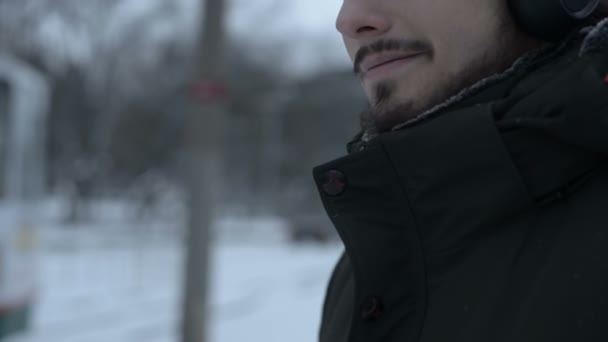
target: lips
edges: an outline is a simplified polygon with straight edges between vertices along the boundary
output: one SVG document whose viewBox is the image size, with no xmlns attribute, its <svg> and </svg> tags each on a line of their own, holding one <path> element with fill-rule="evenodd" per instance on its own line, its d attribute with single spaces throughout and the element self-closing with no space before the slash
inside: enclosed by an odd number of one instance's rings
<svg viewBox="0 0 608 342">
<path fill-rule="evenodd" d="M 421 52 L 403 53 L 405 52 L 395 52 L 391 53 L 386 53 L 374 55 L 369 57 L 362 62 L 360 68 L 363 74 L 364 74 L 372 70 L 390 63 L 407 59 L 412 58 L 421 54 Z"/>
</svg>

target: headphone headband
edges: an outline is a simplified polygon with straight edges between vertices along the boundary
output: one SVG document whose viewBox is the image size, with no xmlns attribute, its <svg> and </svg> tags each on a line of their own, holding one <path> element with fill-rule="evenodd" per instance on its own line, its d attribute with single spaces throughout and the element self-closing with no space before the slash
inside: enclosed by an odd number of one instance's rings
<svg viewBox="0 0 608 342">
<path fill-rule="evenodd" d="M 561 0 L 562 6 L 571 17 L 578 19 L 585 19 L 592 15 L 599 5 L 600 0 L 595 0 L 591 1 L 587 0 Z"/>
<path fill-rule="evenodd" d="M 558 41 L 591 16 L 598 7 L 600 0 L 509 0 L 509 6 L 516 21 L 524 31 L 536 37 L 546 41 Z"/>
</svg>

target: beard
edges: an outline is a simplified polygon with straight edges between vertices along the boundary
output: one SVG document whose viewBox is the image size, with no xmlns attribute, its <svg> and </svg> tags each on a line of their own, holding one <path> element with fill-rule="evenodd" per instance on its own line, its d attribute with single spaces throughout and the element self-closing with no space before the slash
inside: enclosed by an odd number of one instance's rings
<svg viewBox="0 0 608 342">
<path fill-rule="evenodd" d="M 389 80 L 377 83 L 373 89 L 373 94 L 370 105 L 361 115 L 361 124 L 363 131 L 369 134 L 377 134 L 389 131 L 397 126 L 418 118 L 422 114 L 435 107 L 487 77 L 505 71 L 520 57 L 531 50 L 539 47 L 539 43 L 522 34 L 511 21 L 505 21 L 500 27 L 500 38 L 487 45 L 486 49 L 473 58 L 456 73 L 444 75 L 438 83 L 433 84 L 432 89 L 421 89 L 420 93 L 425 94 L 413 99 L 402 100 L 398 98 L 399 86 L 398 80 Z M 427 58 L 432 62 L 434 58 L 432 52 Z"/>
</svg>

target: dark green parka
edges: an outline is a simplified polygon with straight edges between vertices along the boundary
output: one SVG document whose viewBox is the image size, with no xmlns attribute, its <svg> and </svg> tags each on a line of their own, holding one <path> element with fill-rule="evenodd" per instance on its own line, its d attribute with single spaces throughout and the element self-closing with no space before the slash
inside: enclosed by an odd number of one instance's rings
<svg viewBox="0 0 608 342">
<path fill-rule="evenodd" d="M 509 71 L 505 76 L 484 81 L 474 91 L 419 122 L 372 139 L 363 149 L 314 169 L 314 176 L 327 212 L 345 245 L 345 252 L 334 272 L 327 291 L 320 333 L 320 342 L 501 342 L 608 341 L 608 22 L 572 38 L 560 47 L 536 57 L 533 63 Z"/>
</svg>

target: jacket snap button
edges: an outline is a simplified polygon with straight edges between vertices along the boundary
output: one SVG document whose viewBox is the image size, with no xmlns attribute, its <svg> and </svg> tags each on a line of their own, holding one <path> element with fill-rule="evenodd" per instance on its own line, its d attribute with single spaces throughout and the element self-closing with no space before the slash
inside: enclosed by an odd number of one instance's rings
<svg viewBox="0 0 608 342">
<path fill-rule="evenodd" d="M 382 301 L 377 297 L 373 296 L 366 299 L 363 303 L 362 309 L 361 314 L 362 312 L 362 318 L 367 321 L 372 321 L 376 320 L 380 318 L 384 312 L 384 307 Z"/>
<path fill-rule="evenodd" d="M 346 179 L 345 175 L 341 172 L 337 170 L 330 170 L 323 175 L 321 179 L 321 186 L 322 190 L 326 195 L 331 196 L 337 196 L 344 192 L 346 185 Z"/>
</svg>

